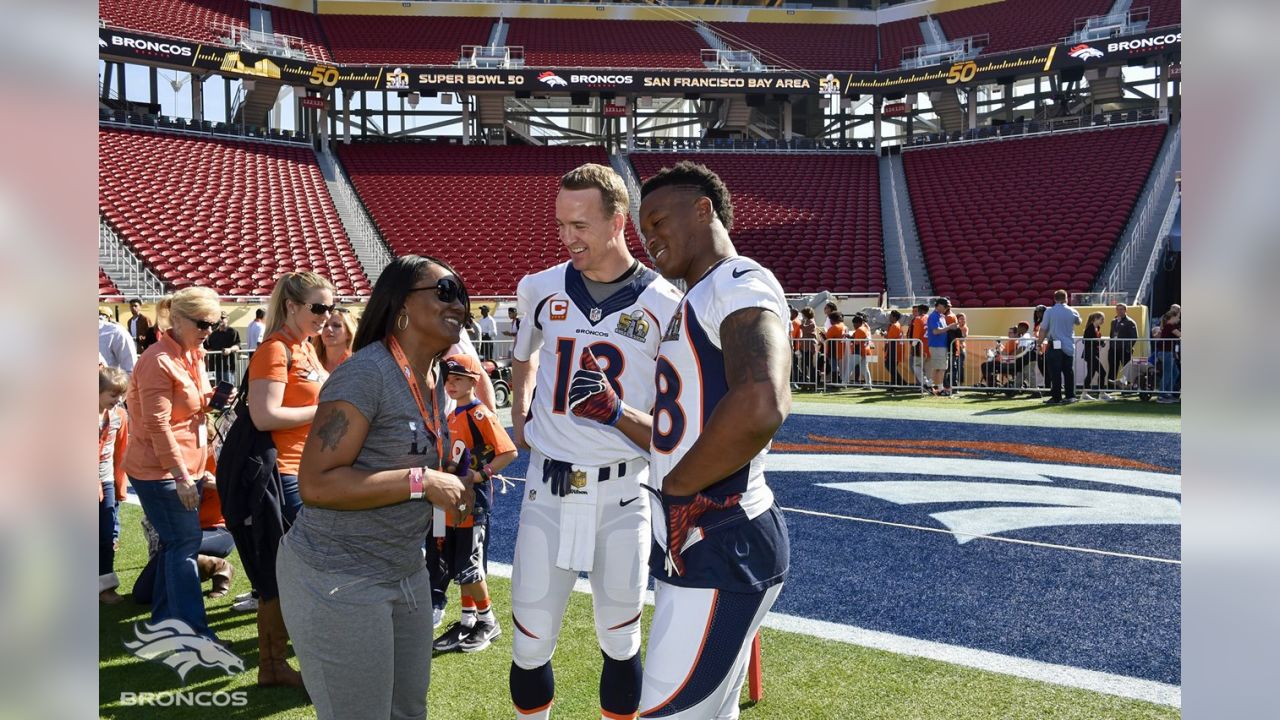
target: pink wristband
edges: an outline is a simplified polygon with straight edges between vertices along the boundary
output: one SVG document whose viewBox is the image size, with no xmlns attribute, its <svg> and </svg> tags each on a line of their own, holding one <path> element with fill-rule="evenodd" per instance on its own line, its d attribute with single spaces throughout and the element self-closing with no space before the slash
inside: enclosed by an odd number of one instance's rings
<svg viewBox="0 0 1280 720">
<path fill-rule="evenodd" d="M 409 500 L 420 500 L 425 497 L 424 478 L 424 470 L 420 467 L 414 467 L 409 470 L 408 478 L 409 482 Z"/>
</svg>

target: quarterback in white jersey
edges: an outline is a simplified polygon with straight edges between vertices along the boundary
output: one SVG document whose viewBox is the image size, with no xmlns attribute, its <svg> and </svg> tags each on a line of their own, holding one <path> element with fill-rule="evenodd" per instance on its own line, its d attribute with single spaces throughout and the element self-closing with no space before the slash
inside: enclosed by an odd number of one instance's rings
<svg viewBox="0 0 1280 720">
<path fill-rule="evenodd" d="M 692 719 L 738 718 L 738 695 L 747 671 L 751 640 L 780 591 L 790 562 L 786 524 L 764 479 L 763 464 L 768 445 L 789 411 L 790 346 L 785 323 L 789 314 L 781 287 L 767 269 L 735 252 L 727 231 L 732 225 L 732 202 L 720 178 L 703 166 L 684 161 L 655 175 L 642 186 L 641 224 L 649 252 L 664 277 L 684 279 L 689 289 L 664 331 L 655 370 L 656 398 L 651 416 L 627 403 L 616 426 L 636 441 L 650 440 L 655 505 L 650 570 L 655 579 L 655 612 L 648 642 L 639 717 Z M 601 388 L 592 401 L 608 405 L 609 388 Z"/>
<path fill-rule="evenodd" d="M 572 588 L 581 571 L 590 573 L 596 630 L 604 658 L 600 686 L 601 718 L 635 718 L 641 685 L 640 625 L 650 548 L 650 507 L 642 487 L 648 480 L 648 441 L 637 444 L 613 426 L 619 419 L 618 404 L 591 400 L 600 388 L 647 409 L 654 401 L 653 373 L 661 337 L 681 295 L 674 286 L 635 260 L 627 250 L 624 232 L 629 203 L 624 182 L 611 168 L 589 163 L 563 176 L 555 216 L 571 261 L 522 278 L 518 286 L 518 313 L 524 317 L 515 343 L 513 370 L 513 417 L 516 444 L 532 449 L 514 554 L 512 583 L 513 647 L 510 687 L 517 718 L 536 720 L 549 717 L 555 691 L 551 660 Z"/>
</svg>

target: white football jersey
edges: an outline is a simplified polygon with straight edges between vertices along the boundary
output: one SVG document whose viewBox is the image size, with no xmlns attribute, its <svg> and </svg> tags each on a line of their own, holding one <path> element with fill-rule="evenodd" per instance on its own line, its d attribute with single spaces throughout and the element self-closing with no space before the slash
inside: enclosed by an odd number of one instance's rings
<svg viewBox="0 0 1280 720">
<path fill-rule="evenodd" d="M 697 441 L 706 422 L 728 389 L 719 328 L 725 318 L 741 309 L 757 307 L 769 309 L 785 332 L 789 316 L 783 290 L 771 272 L 749 258 L 734 256 L 721 261 L 710 269 L 686 294 L 665 329 L 655 370 L 657 394 L 653 413 L 654 421 L 650 465 L 654 486 L 660 486 L 661 481 Z M 764 461 L 768 446 L 742 468 L 703 491 L 715 499 L 740 493 L 740 506 L 748 518 L 755 518 L 773 505 L 773 496 L 764 479 Z"/>
<path fill-rule="evenodd" d="M 535 390 L 524 432 L 527 443 L 548 458 L 589 466 L 602 466 L 646 455 L 617 429 L 574 416 L 568 408 L 568 391 L 573 373 L 579 369 L 581 352 L 588 347 L 626 405 L 647 411 L 654 402 L 653 373 L 659 342 L 680 298 L 680 291 L 647 267 L 608 298 L 596 304 L 580 272 L 567 262 L 522 278 L 517 289 L 518 312 L 524 319 L 517 335 L 513 357 L 523 363 L 539 353 Z"/>
</svg>

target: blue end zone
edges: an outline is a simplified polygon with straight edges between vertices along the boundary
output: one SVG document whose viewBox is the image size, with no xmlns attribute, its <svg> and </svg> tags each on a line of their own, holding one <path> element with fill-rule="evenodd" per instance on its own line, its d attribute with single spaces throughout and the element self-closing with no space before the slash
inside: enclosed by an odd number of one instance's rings
<svg viewBox="0 0 1280 720">
<path fill-rule="evenodd" d="M 1180 563 L 1180 545 L 1180 436 L 1175 434 L 793 415 L 777 436 L 768 467 L 769 483 L 784 508 L 792 545 L 792 571 L 774 611 L 1051 663 L 1180 685 Z M 511 563 L 522 484 L 495 502 L 491 554 L 495 561 Z M 528 458 L 522 456 L 504 474 L 522 478 Z M 990 527 L 990 540 L 954 534 Z M 1015 544 L 1001 539 L 1023 540 L 1038 544 Z"/>
</svg>

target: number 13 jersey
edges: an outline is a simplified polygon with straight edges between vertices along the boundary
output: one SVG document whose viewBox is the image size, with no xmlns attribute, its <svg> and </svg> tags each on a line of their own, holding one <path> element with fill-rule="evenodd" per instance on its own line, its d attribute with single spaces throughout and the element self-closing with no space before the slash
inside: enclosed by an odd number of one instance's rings
<svg viewBox="0 0 1280 720">
<path fill-rule="evenodd" d="M 615 428 L 573 415 L 568 406 L 568 391 L 573 373 L 579 369 L 582 351 L 589 348 L 623 403 L 647 411 L 654 403 L 654 366 L 660 340 L 680 298 L 680 291 L 649 268 L 642 268 L 600 303 L 593 298 L 581 273 L 568 262 L 522 278 L 517 289 L 518 312 L 524 317 L 515 342 L 514 359 L 527 362 L 537 351 L 538 363 L 535 390 L 524 432 L 527 443 L 548 458 L 589 466 L 604 466 L 646 455 Z"/>
</svg>

